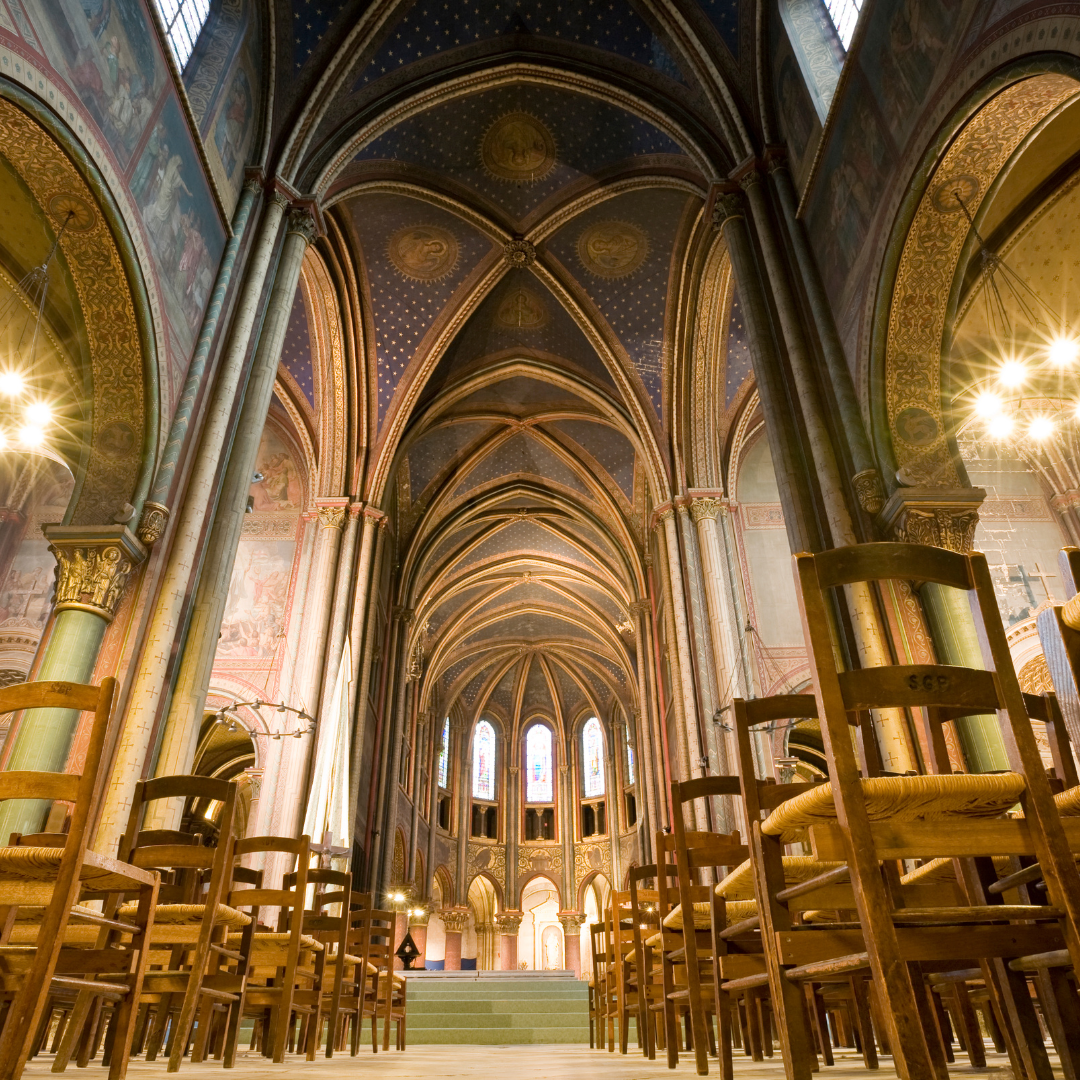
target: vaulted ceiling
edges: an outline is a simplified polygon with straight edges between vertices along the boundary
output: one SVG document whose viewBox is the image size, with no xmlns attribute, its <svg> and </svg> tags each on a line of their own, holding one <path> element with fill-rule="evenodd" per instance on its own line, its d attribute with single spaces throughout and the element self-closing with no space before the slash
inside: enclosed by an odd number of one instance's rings
<svg viewBox="0 0 1080 1080">
<path fill-rule="evenodd" d="M 610 718 L 617 705 L 629 717 L 636 699 L 637 661 L 630 606 L 645 594 L 646 518 L 672 491 L 673 359 L 683 329 L 693 254 L 712 241 L 704 213 L 710 183 L 749 153 L 745 104 L 752 96 L 752 6 L 749 0 L 653 1 L 630 4 L 627 0 L 496 0 L 467 4 L 277 1 L 278 26 L 292 26 L 292 40 L 278 39 L 278 122 L 280 166 L 301 191 L 316 192 L 358 284 L 366 434 L 366 497 L 391 512 L 396 550 L 396 602 L 417 612 L 409 648 L 424 659 L 424 705 L 490 712 L 511 727 L 539 711 L 565 730 L 584 709 Z"/>
</svg>

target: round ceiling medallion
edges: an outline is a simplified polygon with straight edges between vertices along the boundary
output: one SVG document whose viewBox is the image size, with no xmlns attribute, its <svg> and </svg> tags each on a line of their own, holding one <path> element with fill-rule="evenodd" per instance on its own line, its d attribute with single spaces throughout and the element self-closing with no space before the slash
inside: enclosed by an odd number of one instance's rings
<svg viewBox="0 0 1080 1080">
<path fill-rule="evenodd" d="M 451 272 L 457 263 L 460 248 L 455 237 L 446 229 L 436 226 L 412 226 L 396 231 L 388 242 L 388 254 L 395 267 L 406 277 L 422 281 L 436 280 Z"/>
<path fill-rule="evenodd" d="M 548 321 L 547 309 L 542 299 L 529 289 L 520 287 L 511 291 L 503 300 L 497 310 L 495 321 L 501 327 L 512 329 L 532 330 L 542 328 Z"/>
<path fill-rule="evenodd" d="M 644 232 L 635 225 L 621 221 L 604 221 L 587 228 L 579 237 L 577 248 L 579 259 L 587 271 L 601 278 L 614 279 L 626 276 L 638 269 L 647 257 L 649 249 L 649 241 Z"/>
<path fill-rule="evenodd" d="M 51 216 L 62 225 L 66 222 L 68 230 L 77 231 L 84 231 L 92 228 L 96 220 L 96 216 L 92 207 L 84 199 L 72 194 L 63 193 L 54 196 L 49 202 L 48 207 Z"/>
<path fill-rule="evenodd" d="M 484 136 L 481 148 L 481 161 L 488 173 L 500 179 L 521 183 L 539 180 L 548 174 L 555 164 L 556 154 L 554 139 L 543 123 L 527 113 L 511 113 L 501 117 L 493 123 Z"/>
<path fill-rule="evenodd" d="M 936 186 L 932 195 L 933 205 L 940 213 L 957 213 L 965 206 L 970 210 L 981 189 L 981 184 L 976 177 L 966 174 L 958 174 L 943 181 Z"/>
</svg>

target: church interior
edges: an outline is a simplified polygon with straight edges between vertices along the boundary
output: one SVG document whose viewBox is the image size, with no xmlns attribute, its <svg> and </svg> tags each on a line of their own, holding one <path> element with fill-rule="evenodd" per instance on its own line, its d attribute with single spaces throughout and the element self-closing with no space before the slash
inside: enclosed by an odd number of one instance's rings
<svg viewBox="0 0 1080 1080">
<path fill-rule="evenodd" d="M 217 1069 L 477 1076 L 512 1068 L 522 1077 L 856 1077 L 868 1069 L 904 1080 L 1080 1080 L 1080 3 L 1009 0 L 0 0 L 0 1080 L 87 1068 L 112 1079 Z"/>
</svg>

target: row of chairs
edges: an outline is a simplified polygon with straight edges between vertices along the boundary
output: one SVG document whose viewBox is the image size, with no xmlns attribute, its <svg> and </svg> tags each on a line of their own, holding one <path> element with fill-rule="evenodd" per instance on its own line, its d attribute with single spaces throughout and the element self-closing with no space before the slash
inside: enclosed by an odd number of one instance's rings
<svg viewBox="0 0 1080 1080">
<path fill-rule="evenodd" d="M 803 626 L 813 672 L 813 693 L 733 703 L 739 774 L 671 784 L 671 830 L 656 835 L 655 864 L 634 869 L 594 928 L 593 1044 L 626 1052 L 631 1022 L 646 1057 L 664 1049 L 671 1067 L 687 1052 L 703 1076 L 713 1058 L 730 1078 L 733 1046 L 756 1058 L 772 1056 L 776 1042 L 789 1080 L 807 1080 L 820 1063 L 832 1064 L 836 1044 L 855 1046 L 869 1069 L 889 1053 L 900 1077 L 946 1079 L 948 1063 L 961 1053 L 977 1068 L 986 1064 L 986 1039 L 1009 1058 L 1014 1076 L 1043 1080 L 1053 1076 L 1047 1043 L 1054 1045 L 1066 1078 L 1080 1077 L 1080 1003 L 1074 974 L 1080 955 L 1080 875 L 1080 784 L 1055 696 L 1034 697 L 1019 690 L 984 557 L 897 544 L 877 544 L 794 557 Z M 857 583 L 890 579 L 934 583 L 967 593 L 984 647 L 985 668 L 907 664 L 847 670 L 838 663 L 836 591 Z M 829 779 L 781 784 L 755 774 L 755 733 L 808 719 L 820 725 Z M 1011 766 L 1008 772 L 974 775 L 952 772 L 943 727 L 997 714 Z M 892 776 L 883 770 L 875 714 L 895 709 L 923 728 L 926 774 Z M 717 798 L 732 799 L 744 827 L 727 835 L 691 827 L 714 809 Z M 1031 722 L 1045 724 L 1055 768 L 1045 769 Z"/>
<path fill-rule="evenodd" d="M 82 1067 L 100 1054 L 112 1080 L 121 1080 L 132 1056 L 168 1056 L 168 1071 L 177 1071 L 186 1056 L 196 1063 L 211 1056 L 234 1066 L 243 1025 L 251 1023 L 250 1047 L 278 1063 L 293 1049 L 313 1061 L 324 1042 L 326 1057 L 341 1049 L 357 1054 L 364 1019 L 370 1022 L 372 1050 L 389 1049 L 392 1027 L 397 1050 L 406 1048 L 406 981 L 394 968 L 395 914 L 373 907 L 371 895 L 353 890 L 351 873 L 320 865 L 308 837 L 236 837 L 237 793 L 235 782 L 200 776 L 163 777 L 140 782 L 116 859 L 100 855 L 86 847 L 92 810 L 100 796 L 100 764 L 116 684 L 107 679 L 99 688 L 60 683 L 29 683 L 0 690 L 0 712 L 62 707 L 95 712 L 83 774 L 0 772 L 0 800 L 19 800 L 27 816 L 56 821 L 55 807 L 69 804 L 65 831 L 13 834 L 0 854 L 0 1074 L 17 1080 L 30 1056 L 51 1051 L 53 1072 L 62 1072 L 73 1059 Z M 148 813 L 180 809 L 181 828 L 157 828 Z"/>
</svg>

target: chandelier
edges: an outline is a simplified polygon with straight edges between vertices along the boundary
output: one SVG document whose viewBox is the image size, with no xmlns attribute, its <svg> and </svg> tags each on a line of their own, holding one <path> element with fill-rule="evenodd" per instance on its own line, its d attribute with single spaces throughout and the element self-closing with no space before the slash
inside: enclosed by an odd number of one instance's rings
<svg viewBox="0 0 1080 1080">
<path fill-rule="evenodd" d="M 283 715 L 287 713 L 293 714 L 301 725 L 292 730 L 268 731 L 270 738 L 276 740 L 289 737 L 301 738 L 305 735 L 313 733 L 315 729 L 315 719 L 303 709 L 299 709 L 287 704 L 284 700 L 279 703 L 267 702 L 257 699 L 250 701 L 235 701 L 218 709 L 214 717 L 214 722 L 225 726 L 228 731 L 235 732 L 247 729 L 239 720 L 239 709 L 249 707 L 265 720 L 261 711 L 264 706 L 273 709 L 275 713 Z"/>
<path fill-rule="evenodd" d="M 29 271 L 0 303 L 0 450 L 37 454 L 50 458 L 67 467 L 67 462 L 47 444 L 56 422 L 56 406 L 44 398 L 37 383 L 40 377 L 37 364 L 38 344 L 43 332 L 44 312 L 49 289 L 50 271 L 62 237 L 74 214 L 70 210 L 43 262 Z"/>
<path fill-rule="evenodd" d="M 1080 339 L 1060 312 L 1055 312 L 1042 296 L 997 253 L 990 249 L 976 227 L 960 191 L 952 193 L 968 221 L 977 245 L 986 321 L 993 343 L 985 360 L 956 399 L 962 408 L 960 433 L 1009 444 L 1024 456 L 1043 454 L 1054 440 L 1069 442 L 1069 451 L 1080 430 Z"/>
</svg>

